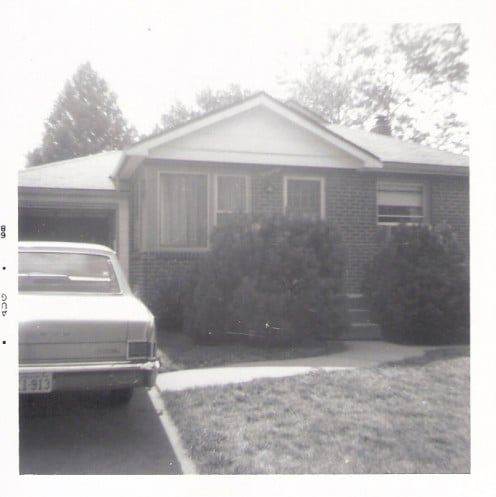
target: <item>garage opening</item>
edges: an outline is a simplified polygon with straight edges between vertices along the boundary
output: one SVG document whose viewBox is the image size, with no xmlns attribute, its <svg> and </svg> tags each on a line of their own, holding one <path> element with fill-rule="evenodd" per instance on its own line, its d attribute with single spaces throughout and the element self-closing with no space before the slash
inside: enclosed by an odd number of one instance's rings
<svg viewBox="0 0 496 497">
<path fill-rule="evenodd" d="M 25 207 L 19 209 L 19 240 L 28 241 L 51 241 L 97 243 L 108 246 L 115 249 L 115 211 L 111 209 L 107 210 L 79 209 L 61 209 Z"/>
</svg>

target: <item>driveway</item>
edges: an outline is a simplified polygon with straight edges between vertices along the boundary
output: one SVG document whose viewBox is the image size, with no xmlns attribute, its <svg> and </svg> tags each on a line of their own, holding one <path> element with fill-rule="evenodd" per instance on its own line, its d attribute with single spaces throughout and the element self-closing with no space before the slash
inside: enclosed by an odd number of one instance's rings
<svg viewBox="0 0 496 497">
<path fill-rule="evenodd" d="M 61 394 L 45 398 L 20 399 L 20 435 L 19 440 L 20 474 L 67 474 L 78 475 L 101 474 L 181 474 L 181 469 L 160 421 L 159 416 L 144 388 L 138 389 L 128 406 L 117 407 L 109 406 L 102 394 Z"/>
</svg>

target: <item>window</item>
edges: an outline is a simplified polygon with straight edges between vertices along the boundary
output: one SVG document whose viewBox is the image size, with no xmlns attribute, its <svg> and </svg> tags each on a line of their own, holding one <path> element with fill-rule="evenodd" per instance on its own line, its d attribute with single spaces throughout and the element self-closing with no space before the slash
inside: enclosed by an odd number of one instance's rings
<svg viewBox="0 0 496 497">
<path fill-rule="evenodd" d="M 300 178 L 294 177 L 284 177 L 284 209 L 286 214 L 299 218 L 316 220 L 324 218 L 324 178 L 316 178 L 304 177 Z"/>
<path fill-rule="evenodd" d="M 107 257 L 98 255 L 74 253 L 48 252 L 19 252 L 19 270 L 18 279 L 20 292 L 65 292 L 88 293 L 119 293 L 120 289 L 114 272 L 111 260 Z"/>
<path fill-rule="evenodd" d="M 160 240 L 161 246 L 193 248 L 207 247 L 208 236 L 207 205 L 207 176 L 200 174 L 179 174 L 165 173 L 160 176 L 161 185 Z"/>
<path fill-rule="evenodd" d="M 377 188 L 377 219 L 379 224 L 422 223 L 425 219 L 426 213 L 424 195 L 424 187 L 422 184 L 402 183 L 395 183 L 379 182 Z"/>
<path fill-rule="evenodd" d="M 230 219 L 234 219 L 238 215 L 247 212 L 247 180 L 246 176 L 220 175 L 217 178 L 216 212 L 216 224 L 221 225 L 228 223 Z"/>
</svg>

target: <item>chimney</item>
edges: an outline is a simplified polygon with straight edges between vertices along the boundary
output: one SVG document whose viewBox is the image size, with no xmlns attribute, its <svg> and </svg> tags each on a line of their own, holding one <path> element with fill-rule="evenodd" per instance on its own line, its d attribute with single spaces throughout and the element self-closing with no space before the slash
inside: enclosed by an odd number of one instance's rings
<svg viewBox="0 0 496 497">
<path fill-rule="evenodd" d="M 378 115 L 376 118 L 376 124 L 371 130 L 371 132 L 384 135 L 391 136 L 391 128 L 388 117 L 384 115 Z"/>
</svg>

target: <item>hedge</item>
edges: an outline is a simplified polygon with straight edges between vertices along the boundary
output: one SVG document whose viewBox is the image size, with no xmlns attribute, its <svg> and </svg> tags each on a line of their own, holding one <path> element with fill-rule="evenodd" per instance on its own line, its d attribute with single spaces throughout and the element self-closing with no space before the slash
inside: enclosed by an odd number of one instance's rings
<svg viewBox="0 0 496 497">
<path fill-rule="evenodd" d="M 190 299 L 185 302 L 186 330 L 196 340 L 210 342 L 238 339 L 262 343 L 297 343 L 317 339 L 328 339 L 337 337 L 348 327 L 343 288 L 344 268 L 344 255 L 338 234 L 328 223 L 321 221 L 295 220 L 279 217 L 252 223 L 250 219 L 216 229 L 212 235 L 210 252 L 201 263 L 198 269 L 196 283 Z"/>
<path fill-rule="evenodd" d="M 368 297 L 372 319 L 382 326 L 384 338 L 401 343 L 436 344 L 464 343 L 469 341 L 469 273 L 467 259 L 461 248 L 453 231 L 448 225 L 443 224 L 435 228 L 427 226 L 399 226 L 393 229 L 391 240 L 376 257 L 368 270 L 364 283 L 364 292 Z"/>
</svg>

